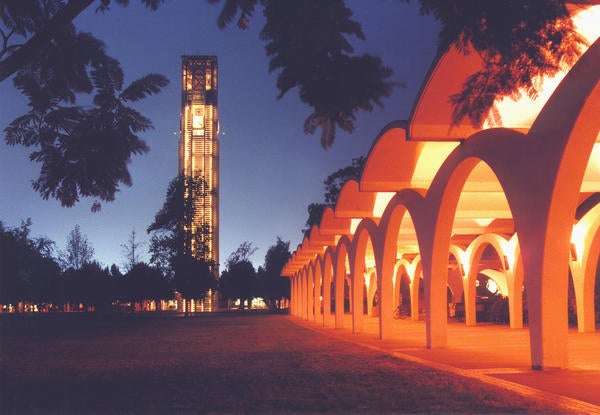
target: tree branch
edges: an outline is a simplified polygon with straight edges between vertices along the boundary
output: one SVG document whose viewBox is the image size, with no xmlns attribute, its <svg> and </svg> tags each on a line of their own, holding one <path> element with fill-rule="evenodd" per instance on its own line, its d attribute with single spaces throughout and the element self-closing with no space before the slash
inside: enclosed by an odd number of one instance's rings
<svg viewBox="0 0 600 415">
<path fill-rule="evenodd" d="M 48 23 L 43 30 L 37 33 L 32 37 L 20 48 L 0 62 L 0 82 L 4 81 L 22 67 L 35 59 L 35 55 L 46 40 L 53 37 L 60 27 L 70 23 L 83 11 L 95 1 L 93 0 L 70 0 Z"/>
</svg>

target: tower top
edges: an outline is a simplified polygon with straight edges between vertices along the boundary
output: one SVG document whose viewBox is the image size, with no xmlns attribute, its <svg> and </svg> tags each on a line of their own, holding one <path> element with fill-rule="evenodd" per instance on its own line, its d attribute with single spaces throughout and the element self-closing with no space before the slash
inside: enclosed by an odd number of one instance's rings
<svg viewBox="0 0 600 415">
<path fill-rule="evenodd" d="M 182 62 L 195 61 L 193 60 L 204 61 L 212 61 L 217 62 L 217 56 L 215 55 L 182 55 L 181 58 L 182 58 Z"/>
</svg>

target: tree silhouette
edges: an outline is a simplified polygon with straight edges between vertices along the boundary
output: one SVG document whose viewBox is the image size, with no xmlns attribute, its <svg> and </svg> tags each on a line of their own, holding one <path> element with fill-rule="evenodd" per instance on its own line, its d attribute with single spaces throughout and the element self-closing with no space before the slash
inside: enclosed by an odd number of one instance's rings
<svg viewBox="0 0 600 415">
<path fill-rule="evenodd" d="M 21 301 L 31 301 L 37 303 L 51 302 L 59 299 L 58 280 L 60 270 L 52 255 L 54 243 L 46 238 L 30 238 L 31 219 L 27 219 L 18 227 L 7 229 L 0 220 L 0 304 L 15 304 Z"/>
<path fill-rule="evenodd" d="M 151 263 L 172 279 L 175 289 L 180 292 L 185 299 L 196 299 L 203 298 L 208 291 L 216 287 L 216 265 L 208 256 L 207 241 L 212 237 L 209 227 L 200 225 L 193 231 L 193 222 L 197 214 L 198 205 L 196 201 L 206 196 L 210 190 L 206 181 L 199 172 L 191 176 L 180 174 L 170 182 L 163 207 L 158 211 L 152 224 L 146 229 L 151 236 L 150 247 Z"/>
<path fill-rule="evenodd" d="M 307 206 L 308 216 L 305 227 L 302 231 L 305 236 L 308 236 L 313 225 L 319 225 L 323 214 L 327 207 L 335 207 L 342 188 L 348 180 L 354 180 L 359 181 L 363 171 L 366 160 L 365 155 L 352 159 L 351 165 L 338 169 L 327 177 L 324 182 L 325 191 L 324 196 L 325 203 L 312 203 Z"/>
<path fill-rule="evenodd" d="M 161 90 L 169 82 L 163 75 L 149 74 L 124 87 L 124 75 L 119 62 L 106 54 L 104 44 L 90 34 L 78 31 L 70 21 L 92 1 L 70 1 L 66 4 L 57 0 L 13 0 L 0 3 L 0 19 L 2 23 L 3 49 L 0 64 L 0 80 L 17 71 L 13 83 L 28 99 L 31 110 L 12 121 L 5 130 L 7 144 L 31 147 L 30 159 L 41 164 L 40 175 L 31 185 L 44 199 L 55 198 L 64 206 L 73 206 L 82 197 L 97 197 L 91 210 L 99 210 L 101 201 L 112 201 L 121 184 L 131 186 L 131 179 L 127 165 L 133 155 L 147 153 L 148 147 L 138 134 L 152 128 L 151 121 L 126 104 L 138 101 Z M 92 94 L 92 105 L 75 105 L 82 94 Z M 15 35 L 29 39 L 25 44 L 9 43 Z M 111 1 L 102 1 L 102 7 L 108 7 Z M 117 0 L 124 5 L 128 1 Z"/>
<path fill-rule="evenodd" d="M 280 99 L 290 90 L 297 87 L 301 101 L 312 107 L 313 111 L 305 121 L 304 129 L 307 134 L 313 134 L 317 129 L 321 129 L 321 146 L 328 149 L 334 142 L 337 128 L 351 133 L 355 129 L 356 114 L 358 110 L 371 112 L 375 104 L 382 107 L 382 99 L 390 96 L 394 84 L 389 81 L 393 71 L 382 64 L 381 58 L 366 54 L 359 56 L 353 56 L 354 49 L 348 39 L 349 35 L 363 40 L 365 37 L 360 24 L 351 19 L 352 13 L 343 0 L 289 0 L 284 2 L 276 1 L 260 1 L 267 22 L 259 35 L 266 44 L 266 53 L 270 58 L 269 71 L 279 71 L 276 82 Z M 218 20 L 219 27 L 224 28 L 239 14 L 237 21 L 238 27 L 246 28 L 259 0 L 226 0 Z M 219 0 L 208 0 L 215 4 Z"/>
<path fill-rule="evenodd" d="M 172 298 L 172 291 L 169 286 L 169 282 L 158 269 L 147 264 L 138 262 L 132 266 L 130 270 L 123 277 L 124 289 L 123 298 L 128 301 L 138 302 L 145 300 L 159 300 Z"/>
<path fill-rule="evenodd" d="M 79 271 L 85 264 L 92 262 L 94 254 L 94 249 L 89 242 L 86 236 L 81 233 L 80 225 L 75 225 L 74 229 L 70 231 L 67 240 L 65 251 L 61 251 L 59 254 L 59 259 L 63 269 L 67 269 L 72 268 Z"/>
<path fill-rule="evenodd" d="M 466 81 L 461 91 L 449 98 L 454 106 L 453 117 L 456 124 L 467 116 L 475 127 L 480 127 L 497 97 L 516 95 L 521 88 L 531 97 L 536 97 L 539 91 L 538 77 L 545 75 L 554 75 L 566 65 L 572 65 L 581 53 L 581 46 L 587 42 L 577 34 L 564 0 L 506 0 L 500 1 L 420 0 L 422 14 L 434 16 L 442 25 L 438 43 L 438 51 L 443 52 L 453 45 L 465 53 L 477 53 L 483 59 L 483 69 L 470 76 Z"/>
<path fill-rule="evenodd" d="M 374 104 L 381 105 L 381 99 L 390 95 L 393 85 L 388 79 L 392 72 L 382 64 L 379 58 L 368 55 L 351 56 L 352 48 L 344 36 L 364 37 L 360 24 L 350 19 L 351 13 L 343 0 L 289 0 L 284 2 L 268 0 L 223 0 L 223 7 L 218 20 L 219 27 L 225 27 L 235 20 L 240 28 L 245 29 L 260 4 L 267 20 L 260 37 L 266 42 L 266 55 L 271 56 L 270 71 L 281 69 L 276 82 L 281 96 L 294 87 L 298 87 L 301 100 L 315 109 L 305 121 L 305 132 L 310 133 L 321 127 L 321 143 L 325 149 L 335 140 L 336 126 L 350 132 L 354 129 L 355 112 L 359 110 L 371 111 Z M 465 83 L 462 90 L 449 98 L 454 105 L 453 122 L 457 123 L 467 116 L 475 126 L 480 126 L 497 97 L 515 95 L 522 87 L 532 98 L 538 94 L 537 75 L 555 75 L 565 64 L 570 64 L 579 57 L 584 40 L 576 34 L 566 6 L 566 0 L 419 0 L 421 14 L 431 15 L 442 24 L 438 44 L 438 52 L 443 54 L 452 44 L 465 53 L 479 53 L 484 63 L 484 69 L 472 75 Z M 218 3 L 222 0 L 208 0 L 212 3 Z"/>
<path fill-rule="evenodd" d="M 149 75 L 134 83 L 137 94 L 128 88 L 121 92 L 122 74 L 118 62 L 106 55 L 102 42 L 91 35 L 75 29 L 71 21 L 91 4 L 93 0 L 5 0 L 0 3 L 0 30 L 3 40 L 0 52 L 0 82 L 16 72 L 15 85 L 30 98 L 31 111 L 13 122 L 7 131 L 7 142 L 39 148 L 30 155 L 33 160 L 42 163 L 40 176 L 33 186 L 44 198 L 55 197 L 65 206 L 72 206 L 82 195 L 112 201 L 119 186 L 132 184 L 126 165 L 132 155 L 147 152 L 147 146 L 136 134 L 150 128 L 150 121 L 124 105 L 124 101 L 135 101 L 157 92 L 168 82 L 161 75 Z M 222 29 L 236 20 L 238 28 L 247 28 L 254 13 L 261 8 L 266 20 L 260 34 L 270 59 L 269 71 L 278 71 L 276 83 L 280 97 L 296 88 L 301 100 L 313 109 L 304 124 L 306 134 L 321 130 L 321 144 L 325 149 L 332 145 L 338 128 L 352 133 L 358 111 L 370 111 L 392 92 L 391 72 L 378 57 L 367 54 L 356 56 L 348 38 L 364 39 L 361 24 L 351 19 L 352 13 L 344 0 L 208 0 L 223 5 L 217 23 Z M 438 47 L 440 53 L 453 45 L 465 53 L 477 53 L 482 57 L 484 68 L 467 79 L 461 91 L 449 98 L 454 105 L 454 123 L 468 116 L 473 124 L 480 125 L 497 97 L 517 94 L 521 89 L 534 98 L 538 92 L 537 76 L 553 75 L 565 65 L 570 64 L 580 55 L 584 40 L 576 34 L 564 0 L 419 0 L 422 14 L 431 15 L 441 23 Z M 73 105 L 77 95 L 94 93 L 94 108 L 88 109 Z M 149 9 L 156 10 L 164 0 L 141 0 Z M 111 6 L 111 0 L 101 0 L 98 10 L 103 11 Z M 129 0 L 112 0 L 119 5 L 127 5 Z M 92 168 L 90 172 L 83 168 L 89 164 Z M 98 210 L 99 202 L 92 206 Z"/>
<path fill-rule="evenodd" d="M 210 194 L 210 190 L 207 182 L 199 171 L 190 176 L 181 174 L 175 177 L 168 185 L 165 201 L 161 209 L 156 213 L 154 221 L 146 230 L 151 236 L 150 246 L 151 262 L 157 266 L 167 274 L 172 273 L 173 269 L 173 260 L 179 256 L 192 256 L 209 262 L 207 243 L 212 236 L 209 226 L 201 225 L 194 229 L 193 220 L 197 217 L 199 205 L 204 203 L 196 203 Z"/>
<path fill-rule="evenodd" d="M 252 263 L 246 259 L 229 265 L 222 273 L 219 282 L 219 293 L 223 298 L 234 301 L 240 299 L 240 309 L 243 310 L 246 304 L 250 307 L 251 300 L 257 295 L 256 282 L 256 272 Z"/>
<path fill-rule="evenodd" d="M 209 290 L 217 288 L 217 282 L 211 262 L 196 258 L 189 254 L 177 255 L 173 260 L 173 277 L 172 284 L 176 291 L 180 292 L 183 298 L 187 300 L 201 299 L 205 298 Z M 184 311 L 186 315 L 189 311 L 187 307 Z"/>
<path fill-rule="evenodd" d="M 116 299 L 116 295 L 108 268 L 103 268 L 98 262 L 92 261 L 84 264 L 79 269 L 71 268 L 64 271 L 62 277 L 64 298 L 68 303 L 77 304 L 83 304 L 84 310 L 91 311 L 91 307 L 97 311 L 106 311 L 110 310 L 112 301 Z"/>
<path fill-rule="evenodd" d="M 125 258 L 125 267 L 126 271 L 130 271 L 136 264 L 140 262 L 140 248 L 144 243 L 137 241 L 135 229 L 132 230 L 126 243 L 121 245 L 122 251 Z"/>
<path fill-rule="evenodd" d="M 250 256 L 255 252 L 257 248 L 253 247 L 251 243 L 247 241 L 239 246 L 235 251 L 231 253 L 226 262 L 226 269 L 223 271 L 219 280 L 219 292 L 222 297 L 229 300 L 240 300 L 240 309 L 243 309 L 246 301 L 250 307 L 251 299 L 257 295 L 257 284 L 255 268 L 250 260 Z"/>
<path fill-rule="evenodd" d="M 290 298 L 290 287 L 289 278 L 281 276 L 281 271 L 291 256 L 289 247 L 290 241 L 285 242 L 279 237 L 277 237 L 276 243 L 269 248 L 265 256 L 264 267 L 260 267 L 257 275 L 259 283 L 259 294 L 264 300 L 268 307 L 273 310 L 281 308 L 281 299 Z"/>
</svg>

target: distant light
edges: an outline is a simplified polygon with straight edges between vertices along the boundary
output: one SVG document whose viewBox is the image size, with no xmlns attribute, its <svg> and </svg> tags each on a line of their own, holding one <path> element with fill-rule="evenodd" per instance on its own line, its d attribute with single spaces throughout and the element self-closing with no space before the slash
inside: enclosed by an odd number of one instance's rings
<svg viewBox="0 0 600 415">
<path fill-rule="evenodd" d="M 486 285 L 487 290 L 492 293 L 497 293 L 499 288 L 497 284 L 494 280 L 490 279 L 488 279 Z"/>
</svg>

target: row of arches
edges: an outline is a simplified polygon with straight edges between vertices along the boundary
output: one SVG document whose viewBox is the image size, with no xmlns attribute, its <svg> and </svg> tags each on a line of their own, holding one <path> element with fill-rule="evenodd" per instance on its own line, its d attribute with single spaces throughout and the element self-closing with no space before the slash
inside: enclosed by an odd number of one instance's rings
<svg viewBox="0 0 600 415">
<path fill-rule="evenodd" d="M 345 310 L 351 313 L 352 331 L 362 331 L 366 312 L 378 317 L 380 339 L 392 334 L 393 309 L 405 302 L 412 317 L 425 319 L 427 348 L 444 347 L 447 342 L 448 304 L 464 304 L 464 324 L 473 325 L 477 322 L 477 281 L 482 278 L 493 282 L 507 302 L 510 327 L 522 327 L 524 318 L 523 296 L 526 292 L 527 324 L 530 334 L 531 363 L 534 368 L 567 367 L 568 295 L 571 275 L 579 331 L 595 331 L 594 297 L 600 244 L 600 196 L 600 124 L 597 117 L 600 107 L 600 42 L 596 39 L 557 86 L 553 93 L 526 126 L 511 126 L 509 116 L 504 126 L 474 131 L 458 142 L 453 135 L 427 137 L 426 110 L 432 91 L 424 90 L 409 121 L 390 123 L 375 140 L 360 181 L 347 182 L 335 207 L 326 210 L 319 226 L 315 226 L 283 269 L 292 281 L 291 314 L 336 327 L 343 327 Z M 448 70 L 458 71 L 455 56 L 447 59 L 455 66 L 447 68 L 443 57 L 432 70 L 431 77 L 440 77 Z M 493 257 L 493 265 L 485 264 L 487 255 Z M 429 132 L 439 134 L 440 128 L 429 127 Z M 470 60 L 465 70 L 473 69 Z M 433 108 L 438 115 L 445 111 Z"/>
</svg>

